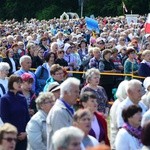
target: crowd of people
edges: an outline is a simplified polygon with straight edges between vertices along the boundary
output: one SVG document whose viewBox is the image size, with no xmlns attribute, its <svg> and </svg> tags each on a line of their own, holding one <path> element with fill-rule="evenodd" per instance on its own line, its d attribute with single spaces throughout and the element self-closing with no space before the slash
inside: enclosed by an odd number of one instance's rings
<svg viewBox="0 0 150 150">
<path fill-rule="evenodd" d="M 26 18 L 21 22 L 14 20 L 0 21 L 0 148 L 4 150 L 82 150 L 87 149 L 92 150 L 150 150 L 149 134 L 150 134 L 150 67 L 150 34 L 145 33 L 144 28 L 145 18 L 139 15 L 137 23 L 132 22 L 129 24 L 125 17 L 104 17 L 106 18 L 96 17 L 100 30 L 98 34 L 95 30 L 87 30 L 85 18 L 64 20 L 54 18 L 48 21 L 44 20 L 40 21 L 35 19 L 27 20 Z M 133 75 L 140 76 L 138 79 L 133 79 Z M 116 77 L 113 73 L 121 74 Z M 82 71 L 83 74 L 77 73 Z M 113 103 L 111 107 L 110 102 Z"/>
</svg>

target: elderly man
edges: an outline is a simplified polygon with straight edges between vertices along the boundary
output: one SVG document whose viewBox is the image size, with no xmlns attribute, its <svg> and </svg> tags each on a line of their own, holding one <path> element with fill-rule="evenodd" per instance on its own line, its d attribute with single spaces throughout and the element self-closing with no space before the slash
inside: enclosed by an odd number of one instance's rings
<svg viewBox="0 0 150 150">
<path fill-rule="evenodd" d="M 36 88 L 36 77 L 34 73 L 30 71 L 29 71 L 31 67 L 32 63 L 31 57 L 27 55 L 22 56 L 20 59 L 20 63 L 19 61 L 21 68 L 19 70 L 14 73 L 15 74 L 19 75 L 20 76 L 26 72 L 27 73 L 31 74 L 32 78 L 33 76 L 34 81 L 32 86 L 32 90 L 35 92 L 36 91 L 37 93 Z"/>
<path fill-rule="evenodd" d="M 122 111 L 125 107 L 126 108 L 131 105 L 139 105 L 142 109 L 142 113 L 145 113 L 147 111 L 147 107 L 143 104 L 145 103 L 140 102 L 142 95 L 143 95 L 142 84 L 139 80 L 133 79 L 129 81 L 126 89 L 127 94 L 127 98 L 122 102 L 119 105 L 117 111 L 117 124 L 118 128 L 121 128 L 124 123 L 122 116 Z"/>
<path fill-rule="evenodd" d="M 67 78 L 60 86 L 60 98 L 56 100 L 56 102 L 51 110 L 48 115 L 47 120 L 47 138 L 48 142 L 47 149 L 50 150 L 50 149 L 52 150 L 51 139 L 54 133 L 59 129 L 63 127 L 71 126 L 72 125 L 74 110 L 72 106 L 76 103 L 76 101 L 79 96 L 79 88 L 80 82 L 78 79 L 71 77 L 69 78 Z"/>
</svg>

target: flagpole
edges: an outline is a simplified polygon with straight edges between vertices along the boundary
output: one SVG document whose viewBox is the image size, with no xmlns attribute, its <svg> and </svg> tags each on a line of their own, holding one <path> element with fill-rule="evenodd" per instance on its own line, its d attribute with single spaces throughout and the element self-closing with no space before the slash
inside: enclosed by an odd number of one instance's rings
<svg viewBox="0 0 150 150">
<path fill-rule="evenodd" d="M 123 1 L 122 0 L 122 4 L 123 16 L 125 16 L 125 13 L 123 5 Z"/>
</svg>

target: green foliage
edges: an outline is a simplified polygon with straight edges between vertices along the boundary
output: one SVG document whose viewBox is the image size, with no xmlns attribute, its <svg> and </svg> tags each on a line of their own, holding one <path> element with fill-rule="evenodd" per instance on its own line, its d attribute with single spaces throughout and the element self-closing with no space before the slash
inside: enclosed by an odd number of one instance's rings
<svg viewBox="0 0 150 150">
<path fill-rule="evenodd" d="M 47 19 L 51 19 L 55 17 L 59 17 L 61 13 L 61 11 L 59 7 L 55 5 L 52 5 L 48 7 L 43 9 L 43 10 L 37 12 L 36 14 L 36 18 L 40 20 L 44 19 L 49 20 Z"/>
<path fill-rule="evenodd" d="M 23 1 L 25 0 L 0 0 L 0 8 L 1 6 L 0 13 L 0 20 L 10 19 L 14 18 L 18 20 L 21 20 L 26 17 L 28 19 L 36 17 L 38 19 L 48 19 L 56 17 L 58 17 L 64 12 L 80 12 L 80 7 L 78 3 L 79 0 L 32 0 L 34 1 L 29 0 Z M 123 15 L 122 0 L 84 0 L 84 3 L 83 16 L 89 16 L 93 14 L 96 16 L 114 16 Z M 131 0 L 124 0 L 124 2 L 128 10 L 128 13 L 132 12 L 135 13 L 143 15 L 149 13 L 150 7 L 150 0 L 139 0 L 135 1 Z"/>
</svg>

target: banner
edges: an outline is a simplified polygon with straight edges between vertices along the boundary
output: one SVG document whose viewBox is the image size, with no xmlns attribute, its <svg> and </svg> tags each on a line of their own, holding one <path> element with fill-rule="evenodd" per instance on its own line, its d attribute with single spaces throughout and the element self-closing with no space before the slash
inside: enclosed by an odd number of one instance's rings
<svg viewBox="0 0 150 150">
<path fill-rule="evenodd" d="M 127 24 L 130 25 L 132 23 L 137 23 L 138 17 L 140 15 L 136 14 L 126 14 Z"/>
<path fill-rule="evenodd" d="M 88 30 L 95 31 L 97 33 L 99 33 L 100 29 L 99 31 L 98 21 L 95 20 L 91 18 L 87 17 L 85 17 L 86 26 Z"/>
<path fill-rule="evenodd" d="M 150 33 L 150 14 L 149 12 L 146 23 L 145 24 L 145 33 Z"/>
</svg>

